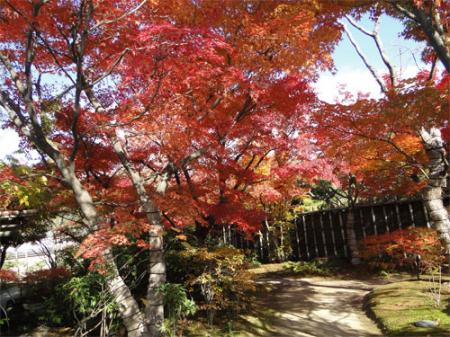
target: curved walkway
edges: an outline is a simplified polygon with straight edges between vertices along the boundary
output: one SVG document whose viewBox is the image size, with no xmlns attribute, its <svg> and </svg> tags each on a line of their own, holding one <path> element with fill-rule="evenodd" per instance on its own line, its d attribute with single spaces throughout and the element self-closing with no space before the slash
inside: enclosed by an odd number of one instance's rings
<svg viewBox="0 0 450 337">
<path fill-rule="evenodd" d="M 330 278 L 310 277 L 306 278 L 284 277 L 278 278 L 262 278 L 257 282 L 266 285 L 271 285 L 273 290 L 263 298 L 259 299 L 253 316 L 244 316 L 245 333 L 241 336 L 278 337 L 368 337 L 383 336 L 373 321 L 368 318 L 362 308 L 364 296 L 376 285 L 369 281 L 345 280 Z"/>
</svg>

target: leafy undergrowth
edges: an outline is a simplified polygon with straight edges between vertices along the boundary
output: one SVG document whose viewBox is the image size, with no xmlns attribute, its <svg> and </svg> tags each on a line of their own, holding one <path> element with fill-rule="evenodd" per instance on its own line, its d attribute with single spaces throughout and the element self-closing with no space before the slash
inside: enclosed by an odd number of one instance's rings
<svg viewBox="0 0 450 337">
<path fill-rule="evenodd" d="M 308 262 L 304 261 L 294 262 L 291 261 L 284 264 L 284 268 L 302 276 L 331 276 L 332 272 L 325 264 L 318 261 L 312 261 Z"/>
<path fill-rule="evenodd" d="M 257 299 L 265 298 L 272 289 L 269 285 L 257 284 L 255 291 L 250 294 L 252 304 L 248 310 L 237 317 L 232 318 L 226 317 L 221 317 L 215 320 L 215 324 L 212 326 L 207 324 L 205 319 L 198 319 L 194 321 L 190 321 L 183 334 L 188 337 L 243 337 L 266 336 L 267 326 L 275 315 L 275 313 L 268 309 L 260 306 Z M 269 264 L 265 264 L 248 270 L 255 275 L 257 279 L 272 276 L 282 277 L 293 273 L 286 269 L 284 263 L 273 263 Z"/>
<path fill-rule="evenodd" d="M 450 293 L 448 284 L 442 285 L 441 292 L 441 305 L 436 307 L 431 295 L 430 289 L 434 285 L 427 281 L 405 281 L 393 283 L 378 287 L 369 295 L 368 308 L 370 312 L 383 328 L 388 336 L 396 337 L 403 336 L 411 337 L 428 336 L 450 337 Z M 440 320 L 439 326 L 435 328 L 422 328 L 414 326 L 414 322 L 420 320 Z"/>
<path fill-rule="evenodd" d="M 214 325 L 208 325 L 205 318 L 199 318 L 193 321 L 189 321 L 189 323 L 184 330 L 184 336 L 189 337 L 243 337 L 266 336 L 267 325 L 270 325 L 270 321 L 275 317 L 276 313 L 260 305 L 259 299 L 264 298 L 274 289 L 266 284 L 257 284 L 255 290 L 249 294 L 251 303 L 247 310 L 234 317 L 226 317 L 228 316 L 216 317 Z M 286 275 L 286 270 L 282 264 L 269 264 L 250 271 L 257 273 L 257 278 L 261 277 L 277 275 Z"/>
<path fill-rule="evenodd" d="M 239 337 L 272 336 L 273 327 L 271 325 L 272 320 L 277 316 L 277 312 L 262 305 L 260 300 L 266 298 L 271 291 L 273 291 L 272 286 L 265 283 L 260 283 L 251 295 L 253 299 L 250 308 L 234 319 L 229 319 L 225 318 L 216 320 L 216 324 L 212 326 L 207 325 L 204 321 L 199 320 L 191 322 L 184 332 L 187 337 Z M 281 278 L 285 276 L 297 276 L 301 277 L 308 276 L 328 276 L 332 274 L 332 270 L 326 267 L 325 262 L 315 261 L 309 262 L 293 262 L 264 264 L 248 270 L 257 277 L 255 279 L 263 279 L 267 277 L 274 278 Z"/>
<path fill-rule="evenodd" d="M 189 337 L 240 337 L 271 336 L 271 331 L 273 331 L 273 327 L 271 325 L 271 321 L 276 317 L 277 313 L 272 310 L 256 304 L 253 308 L 246 313 L 241 314 L 237 319 L 228 319 L 224 318 L 212 326 L 208 325 L 204 320 L 191 321 L 184 331 L 184 336 Z M 263 289 L 257 292 L 260 294 L 254 296 L 264 297 L 267 289 Z"/>
<path fill-rule="evenodd" d="M 253 268 L 248 271 L 258 276 L 328 276 L 340 274 L 344 274 L 348 266 L 342 260 L 335 260 L 317 259 L 310 261 L 298 261 L 296 262 L 290 261 L 283 263 L 276 263 L 264 264 L 256 268 Z"/>
</svg>

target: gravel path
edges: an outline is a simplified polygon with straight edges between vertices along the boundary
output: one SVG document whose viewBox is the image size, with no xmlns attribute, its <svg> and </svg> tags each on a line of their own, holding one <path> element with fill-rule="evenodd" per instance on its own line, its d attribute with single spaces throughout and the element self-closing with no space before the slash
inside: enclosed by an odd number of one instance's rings
<svg viewBox="0 0 450 337">
<path fill-rule="evenodd" d="M 261 278 L 258 283 L 270 285 L 274 288 L 267 297 L 260 299 L 254 316 L 246 318 L 246 333 L 241 336 L 275 337 L 368 337 L 383 336 L 373 321 L 368 318 L 363 310 L 363 297 L 376 285 L 368 281 L 346 280 L 319 277 L 305 278 L 285 277 L 281 278 Z M 256 322 L 255 317 L 259 317 Z"/>
</svg>

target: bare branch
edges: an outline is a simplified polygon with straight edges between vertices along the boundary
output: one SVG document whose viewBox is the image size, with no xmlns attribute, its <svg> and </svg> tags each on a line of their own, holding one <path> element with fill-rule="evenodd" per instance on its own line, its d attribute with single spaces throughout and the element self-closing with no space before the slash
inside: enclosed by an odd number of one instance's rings
<svg viewBox="0 0 450 337">
<path fill-rule="evenodd" d="M 373 32 L 373 38 L 374 40 L 380 55 L 384 63 L 388 69 L 390 76 L 392 87 L 395 88 L 397 87 L 397 78 L 396 71 L 394 66 L 389 59 L 385 50 L 383 46 L 382 41 L 380 37 L 379 30 L 380 21 L 380 17 L 378 17 L 375 23 L 374 29 Z"/>
<path fill-rule="evenodd" d="M 12 99 L 8 98 L 8 95 L 4 92 L 1 93 L 0 104 L 6 110 L 14 124 L 37 146 L 54 160 L 56 160 L 59 155 L 59 151 L 52 145 L 45 135 L 36 117 L 35 108 L 32 101 L 26 100 L 27 94 L 26 87 L 20 79 L 18 74 L 7 57 L 0 53 L 0 63 L 2 63 L 6 69 L 25 103 L 26 108 L 30 115 L 31 125 L 30 125 L 17 104 L 14 104 Z"/>
<path fill-rule="evenodd" d="M 350 24 L 363 33 L 371 37 L 375 36 L 373 32 L 370 32 L 360 25 L 355 22 L 352 17 L 346 15 L 345 17 Z"/>
<path fill-rule="evenodd" d="M 437 63 L 437 59 L 438 61 L 437 55 L 435 58 L 434 56 L 432 63 L 428 79 L 430 82 L 434 77 L 435 73 L 437 69 L 436 65 Z"/>
<path fill-rule="evenodd" d="M 397 76 L 395 68 L 393 64 L 391 63 L 385 50 L 379 33 L 379 29 L 380 21 L 381 17 L 380 16 L 376 19 L 374 27 L 372 32 L 370 32 L 360 25 L 349 16 L 345 16 L 348 22 L 354 27 L 360 31 L 373 39 L 379 52 L 381 58 L 383 62 L 386 66 L 389 72 L 391 81 L 393 88 L 397 88 Z"/>
<path fill-rule="evenodd" d="M 409 18 L 417 22 L 418 21 L 416 15 L 399 4 L 398 0 L 392 0 L 387 2 L 394 6 L 397 10 Z"/>
<path fill-rule="evenodd" d="M 348 29 L 345 24 L 343 26 L 346 33 L 348 37 L 350 42 L 354 48 L 357 53 L 360 57 L 378 84 L 380 88 L 383 93 L 387 93 L 388 91 L 387 87 L 382 79 L 370 63 L 369 63 L 367 58 L 358 45 L 355 41 L 353 37 Z"/>
<path fill-rule="evenodd" d="M 148 0 L 144 0 L 134 8 L 131 10 L 116 18 L 111 20 L 107 20 L 99 22 L 98 24 L 93 27 L 93 29 L 96 29 L 104 25 L 115 23 L 130 15 L 131 15 L 138 11 L 147 1 Z"/>
</svg>

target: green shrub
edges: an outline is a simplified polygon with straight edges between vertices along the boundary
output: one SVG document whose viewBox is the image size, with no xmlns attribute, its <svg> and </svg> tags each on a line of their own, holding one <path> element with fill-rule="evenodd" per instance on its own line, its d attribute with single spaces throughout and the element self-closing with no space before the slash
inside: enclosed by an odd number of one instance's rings
<svg viewBox="0 0 450 337">
<path fill-rule="evenodd" d="M 8 324 L 12 330 L 9 333 L 19 334 L 31 330 L 39 325 L 45 325 L 49 327 L 56 327 L 69 326 L 74 323 L 72 312 L 68 306 L 63 293 L 59 292 L 60 286 L 64 284 L 70 277 L 70 272 L 64 268 L 53 268 L 51 269 L 41 270 L 28 273 L 21 281 L 22 293 L 24 296 L 16 300 L 12 306 L 8 309 Z"/>
<path fill-rule="evenodd" d="M 200 311 L 206 312 L 209 323 L 212 323 L 216 312 L 220 312 L 233 315 L 245 308 L 249 303 L 249 292 L 254 290 L 255 286 L 252 274 L 247 271 L 248 267 L 248 263 L 244 255 L 241 251 L 234 248 L 226 247 L 223 247 L 208 251 L 206 248 L 198 249 L 190 248 L 180 252 L 172 252 L 167 255 L 168 277 L 170 281 L 185 284 L 188 291 L 195 300 L 199 307 Z"/>
<path fill-rule="evenodd" d="M 304 261 L 294 262 L 290 261 L 283 264 L 283 267 L 288 270 L 300 275 L 308 276 L 312 275 L 317 276 L 328 276 L 331 274 L 331 270 L 326 267 L 324 263 L 316 260 L 311 261 Z"/>
<path fill-rule="evenodd" d="M 67 282 L 59 288 L 59 292 L 64 295 L 67 301 L 66 305 L 70 308 L 76 318 L 78 332 L 88 331 L 102 325 L 107 326 L 109 331 L 114 331 L 118 328 L 117 313 L 117 305 L 107 290 L 105 276 L 96 272 L 90 272 L 85 275 L 73 277 Z"/>
<path fill-rule="evenodd" d="M 165 311 L 165 320 L 162 328 L 162 332 L 167 334 L 169 337 L 173 337 L 177 336 L 179 324 L 179 322 L 187 317 L 187 316 L 195 314 L 197 307 L 194 301 L 188 298 L 186 289 L 182 284 L 165 283 L 160 287 L 158 291 L 163 294 Z"/>
</svg>

